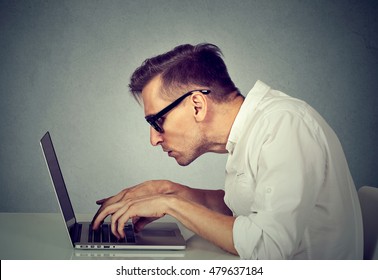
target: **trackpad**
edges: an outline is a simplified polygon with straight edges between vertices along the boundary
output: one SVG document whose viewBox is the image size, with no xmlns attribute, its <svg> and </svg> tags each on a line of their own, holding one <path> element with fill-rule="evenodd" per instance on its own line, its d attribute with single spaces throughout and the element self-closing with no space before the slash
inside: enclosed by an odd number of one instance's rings
<svg viewBox="0 0 378 280">
<path fill-rule="evenodd" d="M 143 236 L 148 237 L 153 237 L 151 236 L 158 237 L 158 236 L 160 237 L 175 236 L 175 232 L 171 230 L 167 230 L 153 229 L 144 229 L 141 233 Z"/>
</svg>

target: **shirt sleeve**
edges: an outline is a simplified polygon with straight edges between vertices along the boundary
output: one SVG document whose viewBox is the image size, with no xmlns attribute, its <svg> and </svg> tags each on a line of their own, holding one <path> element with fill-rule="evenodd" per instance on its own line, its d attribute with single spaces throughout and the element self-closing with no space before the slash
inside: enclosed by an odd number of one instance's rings
<svg viewBox="0 0 378 280">
<path fill-rule="evenodd" d="M 319 129 L 316 123 L 308 116 L 287 110 L 281 110 L 277 112 L 267 114 L 263 119 L 258 135 L 250 135 L 251 146 L 246 147 L 249 159 L 256 158 L 255 153 L 259 153 L 255 177 L 256 182 L 255 193 L 255 199 L 248 215 L 236 217 L 233 230 L 234 245 L 242 259 L 292 259 L 299 249 L 307 226 L 311 220 L 312 210 L 316 204 L 316 199 L 325 177 L 326 167 L 326 154 Z M 261 141 L 254 141 L 257 136 Z M 250 162 L 251 166 L 256 163 Z"/>
</svg>

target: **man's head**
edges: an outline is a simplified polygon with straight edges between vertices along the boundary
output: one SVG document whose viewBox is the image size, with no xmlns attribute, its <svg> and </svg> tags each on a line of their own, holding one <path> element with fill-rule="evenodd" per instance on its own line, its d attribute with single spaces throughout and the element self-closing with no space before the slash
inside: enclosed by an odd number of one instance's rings
<svg viewBox="0 0 378 280">
<path fill-rule="evenodd" d="M 150 138 L 152 146 L 161 145 L 164 151 L 170 156 L 174 157 L 180 165 L 187 165 L 205 152 L 224 152 L 225 137 L 221 126 L 225 125 L 227 132 L 231 126 L 227 120 L 221 120 L 220 116 L 229 114 L 227 104 L 232 104 L 235 99 L 240 99 L 241 95 L 230 78 L 225 64 L 222 59 L 220 49 L 213 44 L 201 44 L 196 46 L 188 45 L 181 45 L 164 54 L 145 60 L 141 66 L 133 73 L 129 87 L 134 97 L 143 102 L 146 119 L 151 125 Z"/>
<path fill-rule="evenodd" d="M 162 82 L 161 94 L 165 94 L 167 98 L 177 98 L 184 89 L 194 85 L 201 86 L 212 91 L 211 99 L 218 102 L 227 101 L 230 93 L 238 91 L 229 75 L 225 64 L 222 58 L 221 50 L 216 46 L 212 44 L 202 44 L 194 45 L 184 44 L 176 47 L 172 50 L 166 53 L 145 60 L 141 66 L 133 73 L 129 86 L 132 94 L 137 97 L 139 97 L 144 87 L 155 77 L 160 75 Z"/>
</svg>

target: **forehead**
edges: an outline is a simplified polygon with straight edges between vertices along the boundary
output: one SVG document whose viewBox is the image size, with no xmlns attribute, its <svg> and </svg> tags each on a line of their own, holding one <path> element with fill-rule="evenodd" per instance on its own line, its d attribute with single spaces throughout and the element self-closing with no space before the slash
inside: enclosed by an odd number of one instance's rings
<svg viewBox="0 0 378 280">
<path fill-rule="evenodd" d="M 156 76 L 144 87 L 141 94 L 144 110 L 146 116 L 149 115 L 157 113 L 159 111 L 166 106 L 170 102 L 162 98 L 161 91 L 162 82 L 160 76 Z"/>
</svg>

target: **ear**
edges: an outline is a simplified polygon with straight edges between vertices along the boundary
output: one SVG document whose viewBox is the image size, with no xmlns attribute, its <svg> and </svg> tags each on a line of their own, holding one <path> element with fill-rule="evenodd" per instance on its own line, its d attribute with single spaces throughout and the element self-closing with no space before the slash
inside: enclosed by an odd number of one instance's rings
<svg viewBox="0 0 378 280">
<path fill-rule="evenodd" d="M 205 118 L 207 113 L 208 105 L 208 101 L 204 94 L 203 94 L 199 92 L 196 92 L 191 95 L 191 104 L 193 107 L 194 116 L 197 122 L 202 122 Z"/>
</svg>

